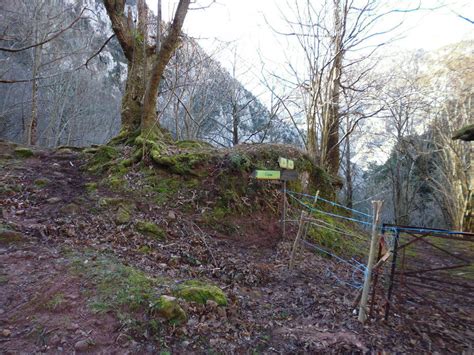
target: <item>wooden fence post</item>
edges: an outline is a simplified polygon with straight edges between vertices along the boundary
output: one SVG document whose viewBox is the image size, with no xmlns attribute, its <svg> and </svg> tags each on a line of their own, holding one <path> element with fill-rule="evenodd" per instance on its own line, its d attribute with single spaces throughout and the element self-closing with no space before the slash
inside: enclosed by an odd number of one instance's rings
<svg viewBox="0 0 474 355">
<path fill-rule="evenodd" d="M 283 194 L 282 201 L 282 215 L 281 219 L 282 227 L 282 237 L 285 238 L 286 236 L 286 216 L 287 212 L 286 207 L 286 197 L 287 191 L 286 184 L 287 184 L 286 180 L 284 181 L 283 182 L 283 191 L 282 196 Z"/>
<path fill-rule="evenodd" d="M 293 246 L 291 253 L 289 265 L 289 269 L 292 270 L 294 267 L 294 263 L 296 256 L 297 251 L 299 246 L 299 242 L 303 234 L 304 234 L 306 213 L 307 212 L 303 211 L 301 213 L 297 235 L 294 241 Z"/>
<path fill-rule="evenodd" d="M 363 323 L 367 320 L 367 304 L 371 281 L 371 277 L 378 241 L 378 226 L 380 218 L 380 212 L 384 201 L 372 201 L 373 207 L 373 217 L 372 232 L 370 248 L 368 261 L 364 283 L 360 304 L 358 320 Z"/>
</svg>

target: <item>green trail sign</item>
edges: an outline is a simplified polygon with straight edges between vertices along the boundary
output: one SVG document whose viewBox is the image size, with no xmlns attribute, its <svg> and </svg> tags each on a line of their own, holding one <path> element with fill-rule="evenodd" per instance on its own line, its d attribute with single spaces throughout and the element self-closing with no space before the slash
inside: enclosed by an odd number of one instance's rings
<svg viewBox="0 0 474 355">
<path fill-rule="evenodd" d="M 270 170 L 256 170 L 252 173 L 252 177 L 257 179 L 268 180 L 280 180 L 281 174 L 281 172 L 280 171 Z"/>
<path fill-rule="evenodd" d="M 261 180 L 271 180 L 292 181 L 297 180 L 299 175 L 298 172 L 294 171 L 282 170 L 284 171 L 266 170 L 256 170 L 252 173 L 251 177 Z"/>
</svg>

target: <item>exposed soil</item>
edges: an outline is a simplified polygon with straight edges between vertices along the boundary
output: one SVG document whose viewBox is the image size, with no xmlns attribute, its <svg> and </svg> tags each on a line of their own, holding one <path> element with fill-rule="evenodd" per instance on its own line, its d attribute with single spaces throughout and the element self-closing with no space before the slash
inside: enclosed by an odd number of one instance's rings
<svg viewBox="0 0 474 355">
<path fill-rule="evenodd" d="M 92 194 L 87 192 L 85 184 L 100 179 L 81 171 L 82 155 L 71 151 L 55 152 L 44 151 L 29 159 L 0 159 L 0 183 L 16 189 L 0 191 L 1 210 L 0 223 L 8 225 L 23 234 L 23 241 L 0 245 L 0 348 L 3 353 L 37 352 L 152 353 L 168 350 L 177 353 L 198 353 L 221 352 L 227 353 L 380 352 L 470 352 L 473 348 L 472 324 L 467 317 L 458 322 L 449 320 L 429 305 L 418 313 L 416 299 L 410 299 L 406 307 L 397 307 L 388 324 L 380 321 L 382 309 L 375 311 L 375 320 L 363 326 L 358 322 L 352 306 L 357 291 L 340 282 L 347 276 L 344 267 L 335 261 L 307 251 L 300 256 L 297 268 L 291 272 L 287 267 L 292 239 L 281 239 L 277 215 L 234 216 L 231 222 L 241 228 L 231 236 L 200 224 L 201 216 L 195 212 L 184 212 L 166 204 L 159 206 L 144 199 L 136 203 L 132 222 L 118 225 L 114 222 L 114 209 L 98 208 L 99 197 L 124 198 L 104 186 Z M 158 338 L 143 334 L 130 334 L 115 313 L 93 313 L 88 301 L 93 292 L 86 276 L 71 273 L 70 254 L 87 252 L 115 255 L 124 264 L 136 267 L 151 275 L 179 281 L 194 278 L 206 278 L 222 288 L 230 301 L 227 307 L 217 309 L 211 305 L 191 305 L 187 307 L 188 319 L 184 326 L 166 326 Z M 138 218 L 152 220 L 165 228 L 167 237 L 166 241 L 144 236 L 134 230 L 133 220 Z M 443 294 L 443 312 L 472 314 L 472 306 L 460 301 L 453 302 L 448 294 Z M 295 230 L 290 225 L 288 235 L 293 237 Z"/>
</svg>

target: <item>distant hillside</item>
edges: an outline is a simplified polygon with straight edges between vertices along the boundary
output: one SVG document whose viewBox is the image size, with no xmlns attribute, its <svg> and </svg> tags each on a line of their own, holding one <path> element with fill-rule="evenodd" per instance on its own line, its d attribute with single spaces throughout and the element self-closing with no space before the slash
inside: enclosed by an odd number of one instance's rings
<svg viewBox="0 0 474 355">
<path fill-rule="evenodd" d="M 37 80 L 38 121 L 39 145 L 50 147 L 67 144 L 82 146 L 104 143 L 118 132 L 120 120 L 120 103 L 127 71 L 127 64 L 117 41 L 113 38 L 102 51 L 85 66 L 86 61 L 99 50 L 112 33 L 109 20 L 100 0 L 81 0 L 74 2 L 63 0 L 56 6 L 45 4 L 35 16 L 32 9 L 23 9 L 19 21 L 8 15 L 9 11 L 0 11 L 1 29 L 15 32 L 26 44 L 32 41 L 27 35 L 33 31 L 46 34 L 53 23 L 46 19 L 44 25 L 35 25 L 34 16 L 48 18 L 58 17 L 63 22 L 54 25 L 61 26 L 74 20 L 84 7 L 88 8 L 83 15 L 87 17 L 57 39 L 41 47 L 41 58 L 38 62 L 34 60 L 33 49 L 17 53 L 0 52 L 0 61 L 7 69 L 0 74 L 3 79 L 30 80 L 35 67 L 41 80 Z M 254 142 L 269 142 L 292 143 L 297 142 L 297 136 L 293 129 L 276 117 L 270 117 L 270 113 L 258 99 L 211 57 L 192 39 L 186 37 L 167 69 L 166 76 L 162 83 L 158 109 L 161 113 L 160 122 L 177 139 L 201 139 L 218 146 L 232 146 L 236 139 L 234 126 L 238 127 L 237 143 Z M 32 113 L 33 94 L 31 81 L 6 85 L 0 84 L 0 138 L 23 142 L 27 125 Z M 1 6 L 7 9 L 15 6 L 15 1 L 7 1 Z M 133 13 L 134 1 L 128 1 Z M 7 41 L 0 41 L 3 46 Z"/>
</svg>

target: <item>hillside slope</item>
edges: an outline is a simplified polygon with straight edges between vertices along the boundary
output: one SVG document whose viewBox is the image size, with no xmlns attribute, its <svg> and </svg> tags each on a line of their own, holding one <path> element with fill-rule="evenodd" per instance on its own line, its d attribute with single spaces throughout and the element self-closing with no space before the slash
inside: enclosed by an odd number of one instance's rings
<svg viewBox="0 0 474 355">
<path fill-rule="evenodd" d="M 278 219 L 279 185 L 248 180 L 249 171 L 256 166 L 275 167 L 275 156 L 283 154 L 296 159 L 298 169 L 311 171 L 310 180 L 320 185 L 306 187 L 311 193 L 316 189 L 331 193 L 331 179 L 314 167 L 307 165 L 304 155 L 295 149 L 283 146 L 259 147 L 241 146 L 231 150 L 217 151 L 199 143 L 183 142 L 177 145 L 168 166 L 142 165 L 125 168 L 118 163 L 128 154 L 126 148 L 99 147 L 83 150 L 64 148 L 53 151 L 25 149 L 6 142 L 0 142 L 1 197 L 0 242 L 0 346 L 6 352 L 116 352 L 153 353 L 170 351 L 178 353 L 307 352 L 425 351 L 428 343 L 422 333 L 413 333 L 409 318 L 392 324 L 373 324 L 363 327 L 352 313 L 354 291 L 335 279 L 334 274 L 343 277 L 344 269 L 333 260 L 306 251 L 295 272 L 287 268 L 295 227 L 290 227 L 287 238 L 282 238 Z M 462 343 L 447 337 L 443 343 L 431 342 L 431 351 L 466 349 Z M 298 180 L 291 188 L 302 189 L 304 184 Z"/>
</svg>

